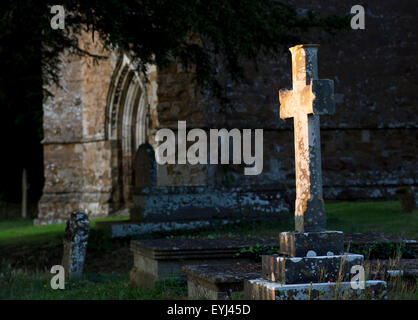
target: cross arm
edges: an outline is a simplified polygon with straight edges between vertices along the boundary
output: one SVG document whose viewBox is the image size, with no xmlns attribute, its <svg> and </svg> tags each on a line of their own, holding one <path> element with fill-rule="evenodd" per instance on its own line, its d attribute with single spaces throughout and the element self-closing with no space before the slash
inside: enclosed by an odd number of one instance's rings
<svg viewBox="0 0 418 320">
<path fill-rule="evenodd" d="M 281 119 L 285 119 L 292 118 L 294 114 L 294 110 L 295 105 L 294 105 L 296 101 L 294 101 L 293 96 L 293 90 L 282 89 L 280 90 L 279 91 L 280 111 L 280 117 Z"/>
<path fill-rule="evenodd" d="M 280 109 L 280 119 L 286 119 L 291 118 L 295 116 L 296 110 L 302 114 L 319 114 L 317 115 L 333 114 L 335 110 L 334 88 L 334 84 L 333 80 L 323 79 L 319 80 L 311 80 L 310 85 L 298 86 L 294 86 L 293 90 L 289 90 L 283 89 L 279 91 Z"/>
<path fill-rule="evenodd" d="M 280 118 L 285 119 L 295 117 L 296 114 L 313 114 L 313 101 L 315 97 L 312 90 L 312 84 L 308 85 L 300 85 L 303 83 L 301 82 L 295 84 L 292 90 L 279 90 L 280 106 Z"/>
</svg>

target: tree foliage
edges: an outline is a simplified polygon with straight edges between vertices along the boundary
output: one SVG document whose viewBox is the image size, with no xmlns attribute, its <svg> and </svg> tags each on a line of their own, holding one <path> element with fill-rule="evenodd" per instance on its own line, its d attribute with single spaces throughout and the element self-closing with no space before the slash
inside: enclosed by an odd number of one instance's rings
<svg viewBox="0 0 418 320">
<path fill-rule="evenodd" d="M 130 53 L 137 63 L 140 70 L 145 73 L 147 65 L 155 64 L 162 69 L 175 59 L 187 66 L 196 66 L 196 74 L 199 84 L 212 87 L 216 82 L 214 75 L 221 60 L 234 80 L 239 80 L 242 76 L 242 60 L 256 62 L 260 54 L 276 56 L 285 48 L 301 40 L 301 35 L 313 29 L 324 30 L 331 33 L 347 27 L 349 22 L 346 17 L 329 16 L 320 18 L 317 13 L 310 11 L 299 14 L 296 8 L 277 0 L 103 0 L 67 0 L 62 3 L 66 11 L 65 30 L 53 30 L 50 26 L 50 1 L 9 1 L 5 1 L 3 23 L 13 22 L 29 32 L 19 39 L 24 42 L 29 36 L 32 42 L 39 42 L 42 50 L 42 63 L 44 80 L 57 82 L 59 75 L 57 67 L 59 62 L 59 54 L 66 49 L 79 54 L 90 54 L 79 47 L 77 38 L 83 29 L 91 32 L 93 37 L 99 37 L 108 48 L 119 48 Z"/>
</svg>

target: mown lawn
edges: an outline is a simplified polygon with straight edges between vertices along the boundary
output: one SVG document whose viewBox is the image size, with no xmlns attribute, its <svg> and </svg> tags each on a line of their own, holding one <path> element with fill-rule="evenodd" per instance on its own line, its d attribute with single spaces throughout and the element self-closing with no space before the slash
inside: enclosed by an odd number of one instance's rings
<svg viewBox="0 0 418 320">
<path fill-rule="evenodd" d="M 380 202 L 347 202 L 329 203 L 325 205 L 327 216 L 327 228 L 330 230 L 337 230 L 346 233 L 382 233 L 396 235 L 410 239 L 418 239 L 418 209 L 411 213 L 403 213 L 399 201 L 382 201 Z M 286 231 L 294 229 L 294 214 L 283 214 L 277 218 L 268 219 L 257 221 L 243 221 L 239 224 L 209 229 L 172 234 L 171 237 L 233 237 L 238 236 L 242 237 L 265 236 L 277 236 L 279 232 Z"/>
<path fill-rule="evenodd" d="M 380 232 L 388 234 L 398 235 L 407 238 L 414 239 L 418 239 L 418 209 L 411 213 L 406 213 L 402 212 L 401 204 L 397 201 L 383 201 L 381 202 L 347 202 L 326 204 L 326 210 L 328 218 L 328 229 L 342 230 L 346 233 L 373 233 Z"/>
</svg>

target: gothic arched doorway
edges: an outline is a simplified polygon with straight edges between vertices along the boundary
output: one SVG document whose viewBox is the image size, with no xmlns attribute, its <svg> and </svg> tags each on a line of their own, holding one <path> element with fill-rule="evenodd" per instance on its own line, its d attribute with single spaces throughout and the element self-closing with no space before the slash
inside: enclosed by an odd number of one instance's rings
<svg viewBox="0 0 418 320">
<path fill-rule="evenodd" d="M 133 173 L 133 169 L 134 157 L 138 147 L 146 142 L 147 138 L 148 114 L 149 106 L 147 90 L 143 76 L 137 72 L 135 67 L 129 58 L 126 54 L 121 54 L 118 59 L 113 73 L 107 98 L 105 131 L 106 133 L 106 139 L 110 140 L 111 150 L 111 166 L 112 184 L 111 207 L 112 211 L 125 207 L 129 208 L 132 203 L 132 192 L 134 184 Z"/>
</svg>

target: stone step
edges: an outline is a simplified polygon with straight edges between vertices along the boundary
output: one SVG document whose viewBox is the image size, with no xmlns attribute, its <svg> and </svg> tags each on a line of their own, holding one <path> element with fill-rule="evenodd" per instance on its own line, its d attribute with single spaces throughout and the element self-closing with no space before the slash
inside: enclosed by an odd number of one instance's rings
<svg viewBox="0 0 418 320">
<path fill-rule="evenodd" d="M 347 281 L 352 277 L 350 271 L 353 265 L 362 265 L 364 260 L 363 255 L 351 254 L 348 253 L 343 255 L 327 256 L 301 257 L 285 257 L 278 255 L 268 255 L 262 256 L 262 278 L 268 281 L 286 284 L 294 284 L 316 282 L 324 282 Z"/>
<path fill-rule="evenodd" d="M 351 282 L 331 283 L 316 283 L 294 284 L 280 284 L 259 278 L 252 280 L 246 280 L 244 283 L 244 299 L 249 300 L 323 300 L 346 299 L 364 298 L 377 299 L 385 299 L 387 292 L 387 285 L 385 281 L 377 280 L 373 280 L 365 281 L 365 286 L 364 290 L 360 289 L 353 289 Z"/>
<path fill-rule="evenodd" d="M 260 263 L 253 263 L 235 262 L 230 264 L 220 264 L 216 265 L 210 264 L 202 265 L 184 266 L 183 271 L 187 276 L 189 298 L 194 299 L 204 298 L 214 300 L 230 299 L 231 292 L 242 294 L 244 289 L 244 284 L 245 280 L 259 279 L 262 272 L 262 267 Z M 384 280 L 394 276 L 401 276 L 405 281 L 410 277 L 412 281 L 416 281 L 417 275 L 417 259 L 405 259 L 400 261 L 397 267 L 403 269 L 399 272 L 392 272 L 395 270 L 387 270 L 388 267 L 379 268 L 380 273 L 371 272 L 369 276 L 369 280 Z M 378 262 L 383 266 L 389 266 L 392 261 L 386 260 Z M 376 261 L 366 261 L 365 266 L 372 262 L 374 266 L 373 270 L 376 269 Z"/>
</svg>

